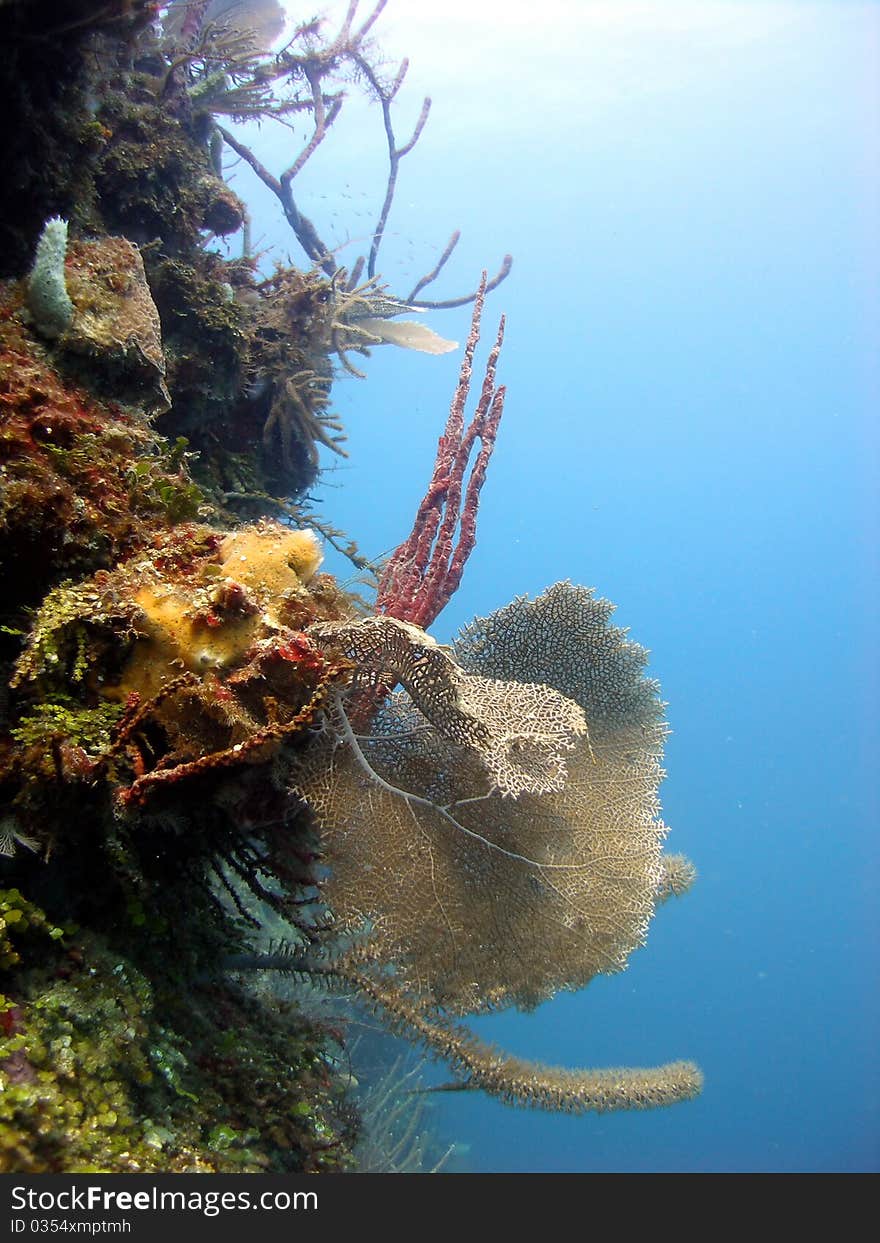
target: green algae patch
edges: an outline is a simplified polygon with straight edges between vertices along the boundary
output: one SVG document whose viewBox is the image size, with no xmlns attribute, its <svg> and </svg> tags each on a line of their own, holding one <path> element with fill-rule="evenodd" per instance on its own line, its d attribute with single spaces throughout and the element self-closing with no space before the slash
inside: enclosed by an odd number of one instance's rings
<svg viewBox="0 0 880 1243">
<path fill-rule="evenodd" d="M 158 992 L 143 972 L 94 936 L 67 937 L 16 890 L 1 891 L 3 991 L 0 1002 L 0 1172 L 249 1172 L 343 1168 L 352 1123 L 342 1106 L 342 1093 L 324 1063 L 318 1032 L 280 1021 L 252 998 L 229 988 L 197 987 L 175 1002 Z M 293 1078 L 309 1088 L 309 1107 L 305 1112 L 291 1106 L 283 1086 Z"/>
</svg>

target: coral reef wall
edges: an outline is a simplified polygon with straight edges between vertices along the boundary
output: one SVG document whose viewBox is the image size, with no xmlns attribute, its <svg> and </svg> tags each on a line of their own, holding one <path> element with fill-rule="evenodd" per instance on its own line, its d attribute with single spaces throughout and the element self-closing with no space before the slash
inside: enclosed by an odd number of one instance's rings
<svg viewBox="0 0 880 1243">
<path fill-rule="evenodd" d="M 485 1089 L 513 1103 L 572 1110 L 650 1107 L 690 1099 L 701 1081 L 692 1064 L 595 1072 L 535 1066 L 488 1049 L 454 1018 L 512 1003 L 526 1008 L 624 965 L 661 900 L 684 891 L 694 877 L 686 860 L 663 856 L 657 792 L 664 727 L 656 685 L 641 674 L 645 653 L 608 623 L 612 606 L 567 583 L 473 624 L 452 654 L 424 632 L 456 589 L 475 538 L 476 510 L 503 409 L 504 386 L 494 386 L 504 330 L 499 326 L 472 422 L 463 418 L 484 297 L 510 272 L 510 256 L 466 298 L 476 309 L 432 479 L 411 535 L 388 562 L 374 609 L 321 570 L 323 537 L 372 572 L 352 542 L 308 510 L 307 493 L 328 454 L 345 454 L 345 432 L 331 406 L 333 376 L 380 344 L 442 354 L 455 344 L 399 315 L 433 305 L 418 297 L 451 256 L 458 234 L 406 300 L 381 285 L 375 267 L 399 167 L 428 118 L 427 100 L 408 144 L 394 138 L 391 107 L 407 66 L 387 81 L 370 57 L 367 37 L 383 3 L 355 26 L 356 3 L 334 35 L 306 18 L 276 56 L 261 49 L 266 27 L 209 22 L 204 4 L 163 24 L 146 0 L 74 0 L 60 18 L 35 1 L 0 2 L 0 83 L 6 162 L 0 193 L 0 1092 L 0 1171 L 316 1171 L 352 1169 L 362 1125 L 342 1051 L 347 1036 L 313 1004 L 316 987 L 354 989 L 372 1011 L 452 1064 L 462 1089 Z M 388 189 L 368 254 L 345 272 L 295 205 L 290 184 L 338 115 L 351 82 L 365 83 L 380 108 L 388 145 Z M 309 263 L 266 271 L 249 251 L 249 210 L 221 177 L 226 145 L 274 192 Z M 305 114 L 315 132 L 287 170 L 275 178 L 218 118 L 285 118 Z M 390 1082 L 373 1101 L 373 1117 L 415 1129 L 419 1112 L 399 1109 Z M 414 1148 L 386 1143 L 390 1166 L 418 1167 L 430 1144 Z M 238 258 L 216 241 L 240 233 Z M 284 992 L 268 985 L 269 972 L 288 977 Z M 384 1151 L 361 1136 L 360 1153 Z"/>
<path fill-rule="evenodd" d="M 321 548 L 311 532 L 268 520 L 239 529 L 225 491 L 245 497 L 251 517 L 281 513 L 314 471 L 315 450 L 293 427 L 281 468 L 262 438 L 280 367 L 331 369 L 325 344 L 296 309 L 310 277 L 261 305 L 252 262 L 225 262 L 204 241 L 240 227 L 244 208 L 213 170 L 208 143 L 183 87 L 176 88 L 150 22 L 155 5 L 80 2 L 55 11 L 23 2 L 0 6 L 5 173 L 0 196 L 0 568 L 4 585 L 0 614 L 0 1075 L 0 1169 L 5 1171 L 308 1170 L 347 1168 L 358 1125 L 332 1034 L 293 1003 L 266 996 L 221 965 L 250 942 L 261 907 L 284 919 L 289 937 L 317 939 L 315 843 L 286 791 L 267 778 L 276 751 L 302 738 L 318 712 L 323 687 L 337 676 L 301 631 L 312 619 L 348 616 L 356 605 L 318 570 Z M 278 316 L 291 331 L 282 351 L 276 344 Z"/>
</svg>

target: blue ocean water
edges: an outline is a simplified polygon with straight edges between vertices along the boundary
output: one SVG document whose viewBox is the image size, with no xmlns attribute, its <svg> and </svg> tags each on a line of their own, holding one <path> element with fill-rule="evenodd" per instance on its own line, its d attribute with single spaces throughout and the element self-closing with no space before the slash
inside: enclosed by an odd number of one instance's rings
<svg viewBox="0 0 880 1243">
<path fill-rule="evenodd" d="M 700 874 L 692 893 L 661 908 L 627 970 L 526 1014 L 506 1013 L 473 1024 L 485 1036 L 522 1055 L 565 1066 L 652 1065 L 682 1057 L 699 1062 L 707 1080 L 700 1100 L 656 1112 L 574 1117 L 511 1109 L 473 1093 L 436 1097 L 442 1131 L 468 1147 L 467 1168 L 491 1171 L 868 1171 L 880 1166 L 878 747 L 878 275 L 880 7 L 846 0 L 547 0 L 539 6 L 520 0 L 391 0 L 375 32 L 388 56 L 413 62 L 395 114 L 404 141 L 426 92 L 435 100 L 424 135 L 404 163 L 378 270 L 401 296 L 431 267 L 454 227 L 464 238 L 434 291 L 437 298 L 465 293 L 510 250 L 514 271 L 487 302 L 482 358 L 501 310 L 509 317 L 499 377 L 508 387 L 507 406 L 482 499 L 477 545 L 458 592 L 432 630 L 444 642 L 466 621 L 562 578 L 589 585 L 618 605 L 615 621 L 649 650 L 671 723 L 662 796 L 670 849 L 690 855 Z M 333 398 L 347 426 L 349 461 L 329 467 L 314 490 L 320 512 L 351 533 L 369 556 L 389 551 L 406 536 L 428 479 L 461 356 L 426 357 L 384 345 L 365 364 L 367 380 L 341 379 Z M 378 111 L 353 103 L 299 182 L 299 204 L 352 259 L 364 249 L 384 190 L 384 138 Z M 234 184 L 253 202 L 258 242 L 302 262 L 273 201 L 241 169 Z M 283 167 L 286 137 L 265 131 L 253 138 L 268 166 Z M 435 330 L 464 341 L 468 309 L 430 315 Z"/>
</svg>

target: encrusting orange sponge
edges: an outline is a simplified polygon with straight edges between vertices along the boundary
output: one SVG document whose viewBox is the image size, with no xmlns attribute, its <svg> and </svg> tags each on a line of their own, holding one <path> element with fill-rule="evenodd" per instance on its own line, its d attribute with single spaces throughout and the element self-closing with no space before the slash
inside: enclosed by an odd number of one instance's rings
<svg viewBox="0 0 880 1243">
<path fill-rule="evenodd" d="M 318 538 L 309 530 L 292 530 L 264 521 L 229 534 L 219 546 L 217 558 L 202 563 L 194 579 L 173 579 L 151 573 L 133 595 L 140 612 L 137 624 L 139 635 L 118 689 L 152 698 L 169 678 L 187 671 L 198 674 L 229 672 L 241 663 L 256 641 L 285 627 L 278 613 L 284 604 L 303 592 L 324 558 Z"/>
</svg>

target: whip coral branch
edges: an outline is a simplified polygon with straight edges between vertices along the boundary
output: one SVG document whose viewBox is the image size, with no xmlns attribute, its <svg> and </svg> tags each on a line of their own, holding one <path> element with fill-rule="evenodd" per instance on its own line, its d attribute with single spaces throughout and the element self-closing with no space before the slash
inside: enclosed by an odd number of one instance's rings
<svg viewBox="0 0 880 1243">
<path fill-rule="evenodd" d="M 211 114 L 215 132 L 240 157 L 278 200 L 287 221 L 306 255 L 331 278 L 339 271 L 333 248 L 324 243 L 314 223 L 299 209 L 292 183 L 321 145 L 340 114 L 346 99 L 345 86 L 353 79 L 380 105 L 387 147 L 388 169 L 384 198 L 370 240 L 369 253 L 356 259 L 345 276 L 345 289 L 356 288 L 364 270 L 370 279 L 377 275 L 378 260 L 396 190 L 401 161 L 410 154 L 422 135 L 431 107 L 430 97 L 425 97 L 409 138 L 401 143 L 396 135 L 393 109 L 410 64 L 404 58 L 390 79 L 375 61 L 375 51 L 367 36 L 385 8 L 387 0 L 377 0 L 360 27 L 354 24 L 360 0 L 351 0 L 337 34 L 325 40 L 320 33 L 322 21 L 316 18 L 297 27 L 283 49 L 269 58 L 230 50 L 223 65 L 222 48 L 197 56 L 192 44 L 201 31 L 204 43 L 212 29 L 204 20 L 207 5 L 195 0 L 187 11 L 187 37 L 178 53 L 181 65 L 199 60 L 223 67 L 222 81 L 232 83 L 212 92 L 205 83 L 219 76 L 201 73 L 191 89 L 201 111 Z M 288 127 L 293 113 L 310 115 L 313 130 L 283 173 L 272 173 L 237 134 L 217 121 L 217 113 L 244 119 L 272 118 Z M 420 278 L 409 301 L 423 310 L 453 307 L 473 302 L 475 293 L 440 301 L 411 300 L 436 278 L 455 248 L 459 235 L 456 230 L 431 272 Z M 512 261 L 511 255 L 505 255 L 497 272 L 487 284 L 489 291 L 507 277 Z M 285 88 L 273 94 L 271 88 L 279 82 Z"/>
<path fill-rule="evenodd" d="M 488 279 L 484 270 L 475 301 L 472 321 L 457 385 L 444 432 L 439 441 L 434 469 L 427 491 L 419 507 L 410 537 L 393 552 L 379 580 L 376 611 L 425 628 L 437 617 L 458 587 L 465 564 L 476 542 L 476 522 L 479 499 L 503 410 L 505 387 L 495 387 L 495 374 L 506 322 L 503 316 L 488 361 L 479 400 L 471 423 L 465 428 L 464 413 L 469 393 L 475 348 L 479 339 L 480 322 Z M 476 440 L 481 444 L 465 484 L 465 475 Z"/>
</svg>

